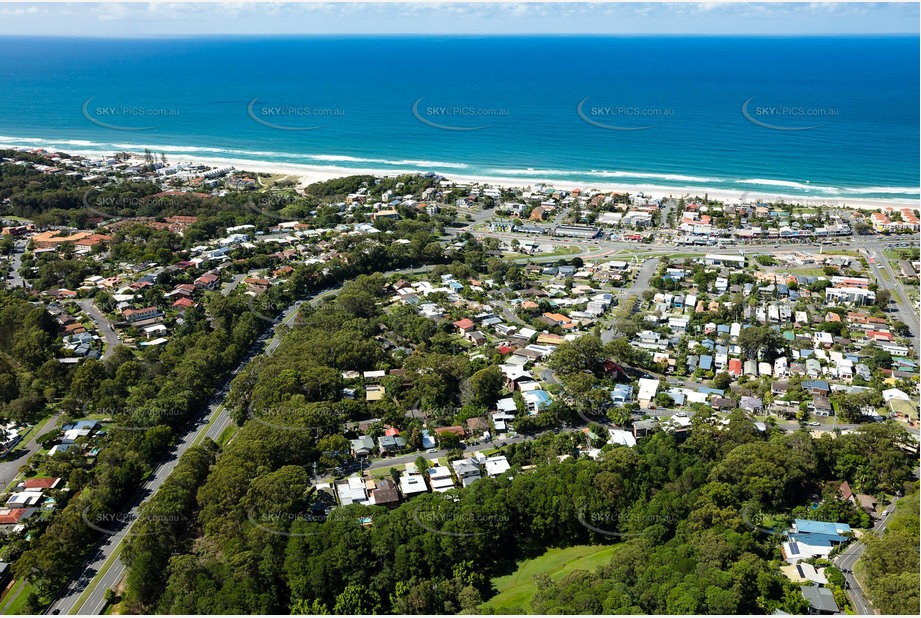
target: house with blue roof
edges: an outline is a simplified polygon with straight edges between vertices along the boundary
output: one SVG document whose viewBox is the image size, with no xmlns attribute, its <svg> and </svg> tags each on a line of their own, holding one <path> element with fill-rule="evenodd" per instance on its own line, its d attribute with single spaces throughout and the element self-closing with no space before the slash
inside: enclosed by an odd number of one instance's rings
<svg viewBox="0 0 921 618">
<path fill-rule="evenodd" d="M 853 532 L 851 528 L 848 524 L 843 523 L 818 521 L 799 519 L 794 519 L 794 529 L 796 533 L 835 535 L 841 535 Z"/>
<path fill-rule="evenodd" d="M 710 355 L 701 355 L 699 361 L 699 366 L 701 370 L 708 371 L 712 370 L 713 357 Z"/>
<path fill-rule="evenodd" d="M 79 420 L 71 424 L 65 425 L 61 428 L 62 431 L 79 430 L 94 430 L 98 428 L 100 424 L 99 421 L 92 419 L 86 419 L 82 420 Z"/>
<path fill-rule="evenodd" d="M 628 384 L 617 384 L 611 390 L 610 396 L 613 403 L 619 405 L 632 402 L 633 398 L 633 387 Z"/>
<path fill-rule="evenodd" d="M 812 395 L 828 396 L 830 392 L 830 386 L 828 382 L 824 380 L 807 380 L 802 382 L 801 387 L 807 392 Z"/>
<path fill-rule="evenodd" d="M 785 561 L 791 564 L 795 564 L 800 561 L 818 557 L 827 558 L 831 551 L 837 546 L 848 541 L 849 537 L 844 535 L 851 533 L 851 528 L 848 524 L 829 522 L 796 519 L 792 529 L 786 533 L 787 540 L 782 544 L 782 551 Z"/>
</svg>

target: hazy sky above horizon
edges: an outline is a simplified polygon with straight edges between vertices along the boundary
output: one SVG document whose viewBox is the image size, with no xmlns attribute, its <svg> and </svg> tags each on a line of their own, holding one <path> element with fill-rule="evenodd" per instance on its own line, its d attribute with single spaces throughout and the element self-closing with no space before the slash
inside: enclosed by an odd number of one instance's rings
<svg viewBox="0 0 921 618">
<path fill-rule="evenodd" d="M 114 37 L 136 37 L 168 35 L 453 34 L 751 34 L 774 35 L 820 34 L 917 34 L 919 30 L 919 3 L 604 3 L 470 3 L 448 2 L 421 3 L 403 2 L 361 3 L 234 3 L 218 2 L 189 4 L 165 2 L 63 3 L 0 3 L 0 35 L 32 35 Z"/>
</svg>

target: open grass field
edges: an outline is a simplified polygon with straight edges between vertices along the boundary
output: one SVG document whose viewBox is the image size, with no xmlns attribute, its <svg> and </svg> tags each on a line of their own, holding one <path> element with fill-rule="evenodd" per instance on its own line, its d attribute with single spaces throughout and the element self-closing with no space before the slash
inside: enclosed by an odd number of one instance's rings
<svg viewBox="0 0 921 618">
<path fill-rule="evenodd" d="M 259 182 L 262 186 L 267 188 L 272 187 L 277 183 L 286 179 L 295 182 L 299 181 L 297 176 L 292 176 L 285 174 L 272 174 L 268 177 L 259 177 Z"/>
<path fill-rule="evenodd" d="M 551 549 L 539 557 L 522 561 L 514 573 L 494 578 L 492 583 L 498 593 L 480 607 L 491 606 L 497 613 L 527 612 L 530 608 L 531 600 L 537 591 L 533 576 L 545 572 L 555 581 L 576 570 L 592 571 L 608 563 L 617 549 L 617 545 L 606 546 L 596 545 L 581 545 L 562 549 L 557 548 Z"/>
</svg>

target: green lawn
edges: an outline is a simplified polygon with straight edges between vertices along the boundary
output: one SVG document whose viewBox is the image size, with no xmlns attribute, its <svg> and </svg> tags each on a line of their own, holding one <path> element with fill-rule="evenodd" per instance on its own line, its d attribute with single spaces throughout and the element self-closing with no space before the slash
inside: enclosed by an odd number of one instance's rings
<svg viewBox="0 0 921 618">
<path fill-rule="evenodd" d="M 581 545 L 563 549 L 555 548 L 549 550 L 541 556 L 521 562 L 514 573 L 492 579 L 493 586 L 499 592 L 480 607 L 490 606 L 498 613 L 529 610 L 531 601 L 536 592 L 534 576 L 540 573 L 547 573 L 555 582 L 574 570 L 592 571 L 608 563 L 615 552 L 618 546 Z"/>
<path fill-rule="evenodd" d="M 15 448 L 12 449 L 11 453 L 15 453 L 19 450 L 23 450 L 31 439 L 33 435 L 41 435 L 49 421 L 54 418 L 55 413 L 52 410 L 47 417 L 42 419 L 28 429 L 22 434 L 22 438 Z"/>
<path fill-rule="evenodd" d="M 0 614 L 7 615 L 15 615 L 23 613 L 23 608 L 32 590 L 32 586 L 23 580 L 14 583 L 0 605 Z"/>
<path fill-rule="evenodd" d="M 230 425 L 222 431 L 217 440 L 217 444 L 222 447 L 226 446 L 235 433 L 238 428 L 234 425 Z"/>
<path fill-rule="evenodd" d="M 823 268 L 819 267 L 820 268 L 801 268 L 789 269 L 789 273 L 793 274 L 797 274 L 807 276 L 825 276 Z"/>
</svg>

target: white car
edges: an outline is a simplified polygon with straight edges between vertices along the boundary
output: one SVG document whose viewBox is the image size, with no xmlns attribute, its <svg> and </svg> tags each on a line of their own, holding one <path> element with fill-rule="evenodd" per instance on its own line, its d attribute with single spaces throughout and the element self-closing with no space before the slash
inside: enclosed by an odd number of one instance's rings
<svg viewBox="0 0 921 618">
<path fill-rule="evenodd" d="M 822 424 L 818 422 L 811 422 L 810 421 L 809 426 L 819 426 Z"/>
</svg>

